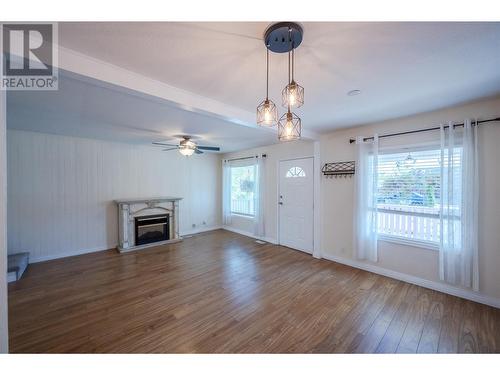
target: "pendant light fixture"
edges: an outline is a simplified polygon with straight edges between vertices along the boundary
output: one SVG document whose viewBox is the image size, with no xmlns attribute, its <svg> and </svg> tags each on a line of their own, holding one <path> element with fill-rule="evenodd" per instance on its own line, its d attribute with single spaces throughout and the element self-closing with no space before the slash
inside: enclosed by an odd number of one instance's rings
<svg viewBox="0 0 500 375">
<path fill-rule="evenodd" d="M 266 48 L 266 98 L 257 108 L 257 125 L 267 127 L 272 127 L 276 125 L 278 121 L 278 112 L 275 103 L 268 98 L 269 84 L 269 49 Z"/>
<path fill-rule="evenodd" d="M 295 82 L 294 77 L 294 52 L 295 48 L 292 48 L 291 53 L 291 70 L 290 67 L 290 51 L 289 54 L 289 82 L 287 86 L 283 89 L 282 94 L 282 105 L 285 107 L 297 108 L 301 107 L 304 103 L 304 88 Z M 291 78 L 290 75 L 290 70 L 291 72 Z"/>
<path fill-rule="evenodd" d="M 281 141 L 286 141 L 297 140 L 301 138 L 301 120 L 298 116 L 291 112 L 291 101 L 287 101 L 287 112 L 280 119 L 278 125 L 278 139 Z M 290 51 L 289 54 L 289 84 L 286 86 L 289 87 L 291 82 L 290 73 Z"/>
<path fill-rule="evenodd" d="M 296 115 L 288 110 L 288 112 L 281 117 L 278 123 L 278 139 L 281 141 L 286 141 L 299 140 L 301 137 L 301 119 Z"/>
<path fill-rule="evenodd" d="M 269 26 L 264 35 L 264 41 L 267 49 L 266 70 L 266 98 L 257 108 L 257 123 L 261 126 L 271 126 L 275 125 L 278 114 L 276 106 L 268 97 L 269 65 L 269 51 L 277 53 L 288 53 L 288 80 L 287 85 L 282 92 L 282 105 L 287 108 L 287 112 L 278 120 L 278 139 L 281 141 L 289 141 L 301 139 L 301 119 L 290 109 L 301 107 L 304 103 L 304 88 L 296 83 L 294 79 L 294 50 L 302 43 L 303 32 L 302 28 L 299 24 L 292 22 L 279 22 Z"/>
</svg>

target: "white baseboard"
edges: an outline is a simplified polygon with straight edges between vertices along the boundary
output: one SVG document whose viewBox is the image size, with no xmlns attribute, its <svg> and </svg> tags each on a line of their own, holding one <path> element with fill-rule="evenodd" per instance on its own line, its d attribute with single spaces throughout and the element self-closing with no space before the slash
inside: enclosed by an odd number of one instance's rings
<svg viewBox="0 0 500 375">
<path fill-rule="evenodd" d="M 236 233 L 249 237 L 267 242 L 274 244 L 277 244 L 277 242 L 274 238 L 266 237 L 259 237 L 254 235 L 253 233 L 245 231 L 229 226 L 224 225 L 223 227 L 222 225 L 222 229 Z"/>
<path fill-rule="evenodd" d="M 402 281 L 455 296 L 483 304 L 491 306 L 496 308 L 500 308 L 500 299 L 469 290 L 438 282 L 425 279 L 391 270 L 367 263 L 361 262 L 356 260 L 344 258 L 332 255 L 322 254 L 322 258 L 356 268 Z"/>
<path fill-rule="evenodd" d="M 187 236 L 201 233 L 215 230 L 222 229 L 222 226 L 220 225 L 217 226 L 203 227 L 202 227 L 180 233 L 181 237 L 183 236 Z"/>
<path fill-rule="evenodd" d="M 57 259 L 86 254 L 96 252 L 108 250 L 116 248 L 118 245 L 118 243 L 112 245 L 108 245 L 104 247 L 99 247 L 87 249 L 83 249 L 64 253 L 37 257 L 30 253 L 30 264 L 35 263 Z M 221 226 L 213 226 L 209 227 L 199 228 L 198 229 L 181 233 L 181 236 L 193 235 L 196 234 L 213 230 L 221 229 Z"/>
<path fill-rule="evenodd" d="M 115 245 L 103 248 L 102 247 L 86 249 L 77 250 L 69 252 L 58 254 L 53 254 L 45 256 L 41 256 L 37 257 L 30 253 L 29 264 L 46 261 L 74 256 L 86 254 L 96 252 L 103 251 L 115 248 L 118 244 Z"/>
</svg>

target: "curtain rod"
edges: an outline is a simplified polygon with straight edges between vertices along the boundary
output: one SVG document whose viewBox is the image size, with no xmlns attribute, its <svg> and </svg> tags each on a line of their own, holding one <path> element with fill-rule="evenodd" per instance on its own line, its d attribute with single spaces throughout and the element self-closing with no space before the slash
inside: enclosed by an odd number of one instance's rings
<svg viewBox="0 0 500 375">
<path fill-rule="evenodd" d="M 258 155 L 252 156 L 244 157 L 229 159 L 225 159 L 226 162 L 229 161 L 248 160 L 247 159 L 259 158 L 258 157 L 266 158 L 268 156 L 265 154 L 260 154 L 262 155 Z"/>
<path fill-rule="evenodd" d="M 440 130 L 440 127 L 431 127 L 433 128 L 428 128 L 416 130 L 394 133 L 379 135 L 379 138 L 382 138 L 402 135 L 411 134 L 429 131 Z M 495 118 L 484 120 L 475 121 L 475 124 L 479 124 L 483 123 L 500 121 L 500 117 L 496 117 L 498 118 Z M 456 124 L 453 124 L 453 127 L 459 127 L 464 126 L 464 123 L 460 123 Z M 371 140 L 375 139 L 373 138 L 375 137 L 366 137 L 368 138 L 363 138 L 364 141 Z M 349 143 L 353 143 L 357 140 L 353 139 L 349 139 Z M 445 125 L 444 128 L 449 128 L 449 125 Z"/>
</svg>

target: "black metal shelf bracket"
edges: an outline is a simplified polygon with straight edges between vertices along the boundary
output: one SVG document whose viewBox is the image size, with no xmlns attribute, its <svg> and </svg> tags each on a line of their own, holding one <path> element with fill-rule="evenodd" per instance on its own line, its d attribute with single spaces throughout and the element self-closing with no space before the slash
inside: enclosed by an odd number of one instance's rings
<svg viewBox="0 0 500 375">
<path fill-rule="evenodd" d="M 346 161 L 342 162 L 325 163 L 322 169 L 323 175 L 328 178 L 346 177 L 348 176 L 352 177 L 355 173 L 355 161 Z"/>
</svg>

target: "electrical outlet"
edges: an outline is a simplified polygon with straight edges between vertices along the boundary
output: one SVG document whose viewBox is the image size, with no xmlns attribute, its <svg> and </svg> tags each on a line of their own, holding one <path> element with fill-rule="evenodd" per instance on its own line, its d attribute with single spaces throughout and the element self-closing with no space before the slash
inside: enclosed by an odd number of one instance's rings
<svg viewBox="0 0 500 375">
<path fill-rule="evenodd" d="M 195 228 L 196 226 L 197 225 L 193 223 L 192 226 L 192 228 Z"/>
<path fill-rule="evenodd" d="M 204 222 L 201 224 L 206 225 L 206 221 L 202 221 Z"/>
</svg>

